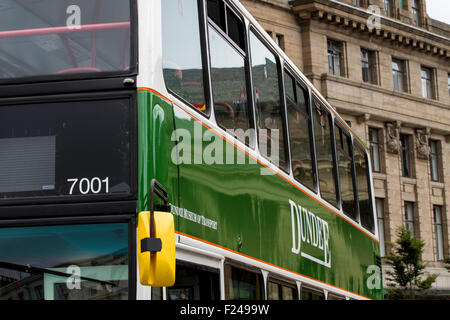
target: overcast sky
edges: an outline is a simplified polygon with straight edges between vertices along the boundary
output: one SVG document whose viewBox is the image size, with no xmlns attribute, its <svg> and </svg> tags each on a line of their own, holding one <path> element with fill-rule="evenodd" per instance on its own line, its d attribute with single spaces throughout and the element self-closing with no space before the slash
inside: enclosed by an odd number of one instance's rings
<svg viewBox="0 0 450 320">
<path fill-rule="evenodd" d="M 448 0 L 426 0 L 427 12 L 430 17 L 437 20 L 450 24 L 450 1 Z"/>
</svg>

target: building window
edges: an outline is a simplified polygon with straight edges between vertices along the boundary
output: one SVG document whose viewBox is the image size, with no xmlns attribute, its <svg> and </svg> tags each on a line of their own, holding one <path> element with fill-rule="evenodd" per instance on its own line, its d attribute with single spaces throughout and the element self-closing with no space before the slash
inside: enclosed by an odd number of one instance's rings
<svg viewBox="0 0 450 320">
<path fill-rule="evenodd" d="M 411 5 L 413 18 L 414 23 L 418 26 L 420 26 L 420 2 L 417 0 L 412 0 L 412 7 Z"/>
<path fill-rule="evenodd" d="M 363 7 L 367 7 L 367 1 L 365 0 L 354 0 L 355 7 L 356 6 L 365 8 Z"/>
<path fill-rule="evenodd" d="M 370 151 L 372 166 L 372 170 L 375 172 L 379 172 L 381 171 L 380 166 L 380 156 L 379 135 L 379 130 L 375 128 L 369 128 L 369 135 Z"/>
<path fill-rule="evenodd" d="M 384 203 L 383 199 L 377 198 L 375 200 L 376 208 L 377 218 L 380 246 L 380 253 L 381 257 L 385 257 L 385 245 L 384 224 Z"/>
<path fill-rule="evenodd" d="M 440 180 L 439 169 L 439 156 L 438 145 L 438 141 L 434 140 L 429 140 L 430 152 L 430 166 L 431 180 L 434 181 L 438 181 Z"/>
<path fill-rule="evenodd" d="M 448 74 L 448 86 L 449 98 L 450 96 L 450 74 Z"/>
<path fill-rule="evenodd" d="M 388 17 L 392 17 L 393 15 L 393 11 L 392 0 L 383 0 L 384 8 L 384 9 L 386 12 L 386 14 Z"/>
<path fill-rule="evenodd" d="M 394 86 L 394 90 L 402 92 L 406 92 L 405 79 L 405 74 L 406 76 L 405 69 L 405 61 L 392 58 L 392 69 Z"/>
<path fill-rule="evenodd" d="M 422 91 L 422 96 L 425 98 L 432 99 L 434 98 L 433 94 L 433 90 L 432 73 L 433 75 L 432 69 L 426 67 L 422 67 L 421 70 Z"/>
<path fill-rule="evenodd" d="M 405 228 L 411 232 L 411 235 L 415 236 L 414 235 L 414 203 L 412 202 L 406 202 L 405 200 L 404 207 L 405 212 L 404 210 L 405 217 L 404 215 L 405 223 Z"/>
<path fill-rule="evenodd" d="M 331 74 L 339 76 L 344 75 L 343 70 L 343 43 L 339 41 L 329 40 L 327 41 L 328 49 L 328 58 L 329 74 Z"/>
<path fill-rule="evenodd" d="M 276 34 L 275 40 L 277 45 L 284 51 L 285 50 L 284 41 L 284 35 L 280 34 Z"/>
<path fill-rule="evenodd" d="M 443 234 L 442 221 L 442 207 L 440 206 L 433 206 L 433 219 L 434 223 L 435 239 L 436 249 L 435 247 L 436 257 L 437 261 L 445 259 L 444 258 Z"/>
<path fill-rule="evenodd" d="M 361 49 L 361 53 L 362 75 L 362 80 L 366 83 L 378 84 L 377 83 L 377 76 L 375 60 L 375 52 L 364 49 Z"/>
<path fill-rule="evenodd" d="M 411 177 L 411 167 L 410 146 L 410 140 L 409 135 L 400 134 L 401 148 L 401 152 L 402 172 L 402 176 L 405 177 Z"/>
</svg>

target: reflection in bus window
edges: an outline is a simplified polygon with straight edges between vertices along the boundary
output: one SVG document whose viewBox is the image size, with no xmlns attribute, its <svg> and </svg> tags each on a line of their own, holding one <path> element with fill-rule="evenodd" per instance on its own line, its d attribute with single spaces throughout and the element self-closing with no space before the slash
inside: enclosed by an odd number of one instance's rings
<svg viewBox="0 0 450 320">
<path fill-rule="evenodd" d="M 342 296 L 331 294 L 329 293 L 327 296 L 327 300 L 346 300 L 344 296 Z"/>
<path fill-rule="evenodd" d="M 355 142 L 353 147 L 354 153 L 354 159 L 356 175 L 357 189 L 358 199 L 360 214 L 361 224 L 367 229 L 373 232 L 374 230 L 374 217 L 373 219 L 371 204 L 369 200 L 369 188 L 368 171 L 367 158 L 364 151 L 360 145 Z"/>
<path fill-rule="evenodd" d="M 225 270 L 226 298 L 226 299 L 231 300 L 260 300 L 264 299 L 263 279 L 261 274 L 226 265 Z"/>
<path fill-rule="evenodd" d="M 319 182 L 321 194 L 323 198 L 335 206 L 337 205 L 337 201 L 334 170 L 334 166 L 332 146 L 332 141 L 330 121 L 330 116 L 327 111 L 323 108 L 317 100 L 314 100 L 313 112 L 315 141 L 318 172 Z"/>
<path fill-rule="evenodd" d="M 349 216 L 354 219 L 356 219 L 355 203 L 354 199 L 353 176 L 351 150 L 350 152 L 351 144 L 351 138 L 345 134 L 341 128 L 335 125 L 336 146 L 337 154 L 337 159 L 341 196 L 342 208 L 345 214 Z"/>
<path fill-rule="evenodd" d="M 297 300 L 297 288 L 293 286 L 282 285 L 282 284 L 269 281 L 268 284 L 268 291 L 267 296 L 268 300 Z"/>
<path fill-rule="evenodd" d="M 222 0 L 207 0 L 207 8 L 208 16 L 211 20 L 225 32 L 226 32 L 225 13 L 225 8 L 224 4 Z"/>
<path fill-rule="evenodd" d="M 0 202 L 9 199 L 18 199 L 24 197 L 69 197 L 131 193 L 130 161 L 130 121 L 131 105 L 128 99 L 111 99 L 104 100 L 43 102 L 2 106 L 0 110 Z"/>
<path fill-rule="evenodd" d="M 152 287 L 151 290 L 151 300 L 163 300 L 163 288 L 161 287 Z"/>
<path fill-rule="evenodd" d="M 311 189 L 314 190 L 314 171 L 311 150 L 310 123 L 310 119 L 306 101 L 306 94 L 303 89 L 296 85 L 292 77 L 285 72 L 285 84 L 286 96 L 287 112 L 289 131 L 291 154 L 293 175 L 295 179 Z"/>
<path fill-rule="evenodd" d="M 177 261 L 176 268 L 176 281 L 173 287 L 167 287 L 167 300 L 220 300 L 220 283 L 219 270 L 214 269 L 207 267 L 179 261 Z"/>
<path fill-rule="evenodd" d="M 14 1 L 1 1 L 0 9 L 0 78 L 15 78 L 44 75 L 59 75 L 69 73 L 87 73 L 96 74 L 100 72 L 123 72 L 130 69 L 130 2 L 121 0 L 96 1 L 88 0 L 48 0 L 34 1 L 16 0 Z"/>
<path fill-rule="evenodd" d="M 217 123 L 226 129 L 233 129 L 231 130 L 241 129 L 244 131 L 249 129 L 249 118 L 246 89 L 246 84 L 245 65 L 244 58 L 210 26 L 209 33 L 211 64 L 211 74 L 215 112 L 216 119 Z"/>
<path fill-rule="evenodd" d="M 0 300 L 37 300 L 41 299 L 52 300 L 71 300 L 128 299 L 128 266 L 129 262 L 128 247 L 129 239 L 127 223 L 110 223 L 108 224 L 94 224 L 28 227 L 0 228 Z M 72 275 L 84 277 L 77 281 Z"/>
<path fill-rule="evenodd" d="M 323 292 L 322 292 L 307 288 L 302 288 L 301 291 L 301 300 L 325 300 L 325 297 Z"/>
<path fill-rule="evenodd" d="M 245 50 L 244 26 L 243 22 L 231 9 L 227 9 L 227 25 L 228 29 L 227 33 L 232 40 L 243 50 Z"/>
<path fill-rule="evenodd" d="M 283 126 L 283 118 L 280 105 L 280 93 L 279 91 L 277 61 L 275 55 L 271 53 L 267 47 L 251 32 L 250 37 L 250 41 L 252 68 L 252 75 L 254 90 L 254 95 L 258 133 L 259 147 L 261 154 L 276 164 L 282 169 L 286 169 L 285 148 L 285 140 Z"/>
<path fill-rule="evenodd" d="M 199 111 L 206 112 L 205 95 L 203 80 L 203 71 L 199 21 L 198 14 L 198 5 L 197 0 L 164 0 L 162 3 L 162 12 L 163 62 L 163 71 L 165 83 L 169 89 L 190 103 Z"/>
<path fill-rule="evenodd" d="M 231 40 L 243 50 L 245 50 L 244 23 L 233 11 L 229 6 L 224 4 L 223 0 L 207 0 L 207 6 L 208 16 L 222 31 L 228 35 Z"/>
</svg>

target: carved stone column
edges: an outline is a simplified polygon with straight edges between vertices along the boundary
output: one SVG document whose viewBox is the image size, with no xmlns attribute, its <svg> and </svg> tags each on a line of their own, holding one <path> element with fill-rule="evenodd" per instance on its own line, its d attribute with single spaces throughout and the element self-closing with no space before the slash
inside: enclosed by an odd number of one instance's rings
<svg viewBox="0 0 450 320">
<path fill-rule="evenodd" d="M 428 159 L 431 151 L 429 146 L 428 139 L 432 130 L 429 128 L 424 128 L 426 129 L 416 129 L 416 150 L 417 158 L 422 159 Z"/>
<path fill-rule="evenodd" d="M 402 123 L 398 121 L 394 123 L 390 122 L 386 122 L 385 124 L 386 130 L 386 151 L 391 153 L 398 154 L 400 150 L 399 129 L 401 124 Z"/>
</svg>

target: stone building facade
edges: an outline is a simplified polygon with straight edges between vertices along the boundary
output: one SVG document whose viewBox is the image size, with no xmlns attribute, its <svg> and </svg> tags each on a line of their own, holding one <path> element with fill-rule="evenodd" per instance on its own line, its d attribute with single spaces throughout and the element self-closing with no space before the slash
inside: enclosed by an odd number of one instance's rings
<svg viewBox="0 0 450 320">
<path fill-rule="evenodd" d="M 429 18 L 426 13 L 425 0 L 240 0 L 243 4 L 287 54 L 351 126 L 353 130 L 371 146 L 373 174 L 379 228 L 382 232 L 381 246 L 383 255 L 390 252 L 386 243 L 395 241 L 396 231 L 402 225 L 411 229 L 415 235 L 426 242 L 423 259 L 427 264 L 427 272 L 440 274 L 433 288 L 436 294 L 450 294 L 450 276 L 442 260 L 449 255 L 450 243 L 450 26 Z"/>
</svg>

